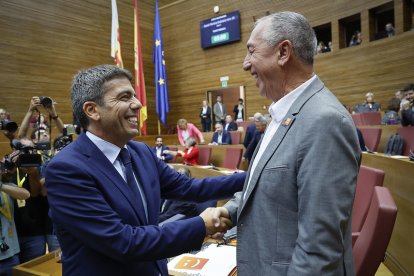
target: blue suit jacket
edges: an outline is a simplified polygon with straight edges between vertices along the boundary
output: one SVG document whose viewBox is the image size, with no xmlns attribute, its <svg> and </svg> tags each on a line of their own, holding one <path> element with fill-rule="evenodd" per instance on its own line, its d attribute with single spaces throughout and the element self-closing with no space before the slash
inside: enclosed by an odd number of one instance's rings
<svg viewBox="0 0 414 276">
<path fill-rule="evenodd" d="M 173 156 L 170 154 L 166 154 L 162 153 L 163 158 L 164 156 L 164 161 L 166 162 L 173 159 Z M 167 146 L 162 146 L 162 148 L 161 152 L 163 152 L 165 150 L 169 150 L 169 147 Z M 156 146 L 152 147 L 151 148 L 151 149 L 156 156 Z"/>
<path fill-rule="evenodd" d="M 220 144 L 231 144 L 231 137 L 230 133 L 224 130 L 223 129 L 222 138 L 222 143 Z M 219 143 L 218 142 L 218 133 L 216 132 L 214 132 L 211 142 Z"/>
<path fill-rule="evenodd" d="M 245 137 L 243 143 L 244 147 L 247 149 L 251 141 L 254 137 L 254 135 L 256 131 L 256 127 L 255 123 L 253 123 L 246 127 Z"/>
<path fill-rule="evenodd" d="M 137 178 L 146 197 L 148 216 L 148 222 L 146 222 L 144 210 L 136 208 L 133 196 L 122 177 L 102 152 L 82 133 L 77 140 L 66 147 L 50 162 L 46 172 L 46 183 L 50 208 L 50 212 L 62 250 L 63 275 L 168 275 L 165 258 L 200 248 L 206 233 L 203 220 L 199 216 L 185 220 L 170 223 L 160 227 L 158 225 L 160 198 L 189 200 L 195 198 L 200 201 L 216 198 L 230 197 L 235 191 L 242 189 L 245 174 L 236 174 L 229 177 L 217 177 L 201 179 L 190 179 L 174 171 L 152 153 L 149 147 L 141 143 L 130 141 L 127 145 L 130 152 Z"/>
</svg>

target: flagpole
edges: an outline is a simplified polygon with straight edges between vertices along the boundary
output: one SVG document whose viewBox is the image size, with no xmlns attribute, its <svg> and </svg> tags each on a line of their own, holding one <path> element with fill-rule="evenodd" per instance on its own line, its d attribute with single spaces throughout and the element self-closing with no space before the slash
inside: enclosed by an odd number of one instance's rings
<svg viewBox="0 0 414 276">
<path fill-rule="evenodd" d="M 160 120 L 158 120 L 158 135 L 161 135 L 161 129 Z"/>
</svg>

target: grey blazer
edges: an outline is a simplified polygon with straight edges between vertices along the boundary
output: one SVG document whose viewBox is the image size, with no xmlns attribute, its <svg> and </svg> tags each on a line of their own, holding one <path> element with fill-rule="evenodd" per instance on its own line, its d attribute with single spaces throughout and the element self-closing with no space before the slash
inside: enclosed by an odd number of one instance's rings
<svg viewBox="0 0 414 276">
<path fill-rule="evenodd" d="M 222 108 L 222 112 L 219 105 L 217 102 L 216 102 L 213 107 L 213 110 L 215 119 L 215 123 L 220 122 L 222 120 L 224 120 L 227 114 L 226 112 L 226 108 L 224 104 L 222 103 L 221 102 Z"/>
<path fill-rule="evenodd" d="M 324 85 L 318 76 L 292 105 L 261 158 L 252 176 L 248 191 L 246 191 L 247 182 L 250 176 L 250 167 L 245 183 L 243 192 L 239 192 L 225 206 L 229 211 L 233 224 L 237 224 L 238 228 L 237 263 L 239 276 L 264 275 L 336 275 L 354 275 L 351 234 L 351 217 L 355 188 L 361 153 L 359 147 L 356 130 L 350 115 L 338 100 Z M 241 196 L 247 192 L 244 202 Z M 256 155 L 259 145 L 254 154 Z"/>
</svg>

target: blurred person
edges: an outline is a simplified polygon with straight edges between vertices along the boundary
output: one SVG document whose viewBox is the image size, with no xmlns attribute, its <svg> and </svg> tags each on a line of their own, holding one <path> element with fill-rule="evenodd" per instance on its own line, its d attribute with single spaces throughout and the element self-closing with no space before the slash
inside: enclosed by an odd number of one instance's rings
<svg viewBox="0 0 414 276">
<path fill-rule="evenodd" d="M 46 253 L 46 243 L 51 251 L 53 247 L 53 242 L 48 243 L 48 235 L 52 235 L 52 233 L 47 231 L 46 227 L 48 218 L 48 207 L 47 198 L 42 195 L 42 185 L 40 181 L 40 163 L 29 167 L 23 166 L 17 166 L 12 176 L 12 182 L 17 183 L 19 187 L 22 187 L 29 191 L 31 197 L 26 200 L 15 202 L 14 212 L 16 227 L 19 239 L 20 249 L 19 258 L 22 263 L 26 262 L 43 255 Z M 16 149 L 12 154 L 16 159 L 19 154 L 26 151 L 31 154 L 35 154 L 34 143 L 28 138 L 22 138 L 14 144 Z"/>
<path fill-rule="evenodd" d="M 175 200 L 163 200 L 161 205 L 161 209 L 160 213 L 159 222 L 162 222 L 172 217 L 177 214 L 181 214 L 185 215 L 186 218 L 189 218 L 194 217 L 198 215 L 196 204 L 192 202 L 183 201 Z M 189 169 L 185 167 L 183 167 L 178 169 L 177 168 L 177 172 L 186 176 L 190 178 L 193 178 Z"/>
<path fill-rule="evenodd" d="M 401 122 L 402 126 L 414 126 L 414 84 L 409 84 L 408 86 L 404 88 L 404 90 L 406 94 L 406 100 L 403 104 L 401 112 Z"/>
<path fill-rule="evenodd" d="M 381 124 L 384 125 L 394 125 L 402 123 L 398 113 L 400 108 L 400 100 L 397 98 L 392 98 L 388 103 L 387 110 L 384 115 L 381 121 Z"/>
<path fill-rule="evenodd" d="M 233 223 L 237 225 L 237 272 L 239 276 L 252 275 L 355 275 L 352 251 L 351 217 L 355 188 L 361 155 L 354 124 L 349 113 L 315 74 L 313 68 L 316 40 L 312 27 L 302 15 L 292 12 L 278 12 L 256 21 L 253 31 L 247 42 L 247 53 L 242 67 L 254 77 L 260 94 L 274 102 L 269 108 L 272 119 L 251 162 L 243 191 L 239 193 L 223 207 L 215 209 L 215 216 L 230 218 Z"/>
<path fill-rule="evenodd" d="M 264 116 L 260 113 L 255 113 L 254 116 L 249 118 L 252 122 L 246 129 L 245 131 L 245 135 L 243 143 L 244 146 L 247 150 L 247 148 L 254 137 L 256 130 L 256 125 L 255 120 L 259 118 Z"/>
<path fill-rule="evenodd" d="M 35 129 L 49 129 L 45 125 L 46 120 L 44 116 L 40 114 L 39 110 L 42 106 L 46 110 L 51 118 L 55 123 L 57 129 L 58 129 L 59 133 L 63 133 L 64 125 L 61 119 L 58 115 L 56 111 L 55 104 L 56 104 L 52 99 L 48 98 L 51 101 L 47 104 L 43 104 L 39 96 L 35 96 L 31 98 L 31 99 L 28 111 L 26 113 L 19 128 L 18 137 L 19 138 L 27 137 L 27 133 L 29 132 L 30 122 L 34 112 L 39 112 L 38 116 L 35 117 L 37 118 L 35 125 Z M 38 123 L 40 118 L 40 124 Z"/>
<path fill-rule="evenodd" d="M 182 152 L 182 150 L 173 151 L 169 150 L 165 150 L 164 153 L 169 154 L 176 156 L 181 156 L 183 160 L 183 164 L 188 165 L 198 165 L 199 150 L 196 146 L 196 140 L 191 137 L 186 140 L 185 144 L 185 148 Z"/>
<path fill-rule="evenodd" d="M 317 49 L 317 53 L 319 54 L 324 53 L 329 51 L 328 47 L 325 45 L 323 41 L 320 41 L 318 44 Z"/>
<path fill-rule="evenodd" d="M 19 254 L 20 250 L 17 231 L 14 216 L 15 200 L 25 200 L 30 197 L 30 193 L 24 188 L 19 187 L 15 184 L 8 181 L 9 176 L 7 170 L 2 166 L 0 173 L 0 275 L 5 276 L 11 276 L 13 267 L 20 264 Z M 1 161 L 3 166 L 4 159 Z"/>
<path fill-rule="evenodd" d="M 167 162 L 173 159 L 173 156 L 164 152 L 167 150 L 169 150 L 169 147 L 163 145 L 163 138 L 160 136 L 156 136 L 155 141 L 155 146 L 151 148 L 154 154 L 160 159 L 166 162 Z"/>
<path fill-rule="evenodd" d="M 331 40 L 330 42 L 329 40 L 328 45 L 329 52 L 332 51 L 333 51 L 333 44 Z"/>
<path fill-rule="evenodd" d="M 238 104 L 234 106 L 233 111 L 234 115 L 234 119 L 236 122 L 240 122 L 244 121 L 244 114 L 245 110 L 244 105 L 244 101 L 241 97 L 238 101 Z"/>
<path fill-rule="evenodd" d="M 355 31 L 351 38 L 349 43 L 349 47 L 360 45 L 362 42 L 362 35 L 360 31 L 358 30 L 356 31 Z"/>
<path fill-rule="evenodd" d="M 353 107 L 353 109 L 352 113 L 356 113 L 373 112 L 378 112 L 382 109 L 381 108 L 380 104 L 375 102 L 374 99 L 374 95 L 372 92 L 368 92 L 365 96 L 366 97 L 366 101 L 361 104 L 357 104 L 357 105 Z"/>
<path fill-rule="evenodd" d="M 226 115 L 224 127 L 224 130 L 229 131 L 237 131 L 238 128 L 236 123 L 233 120 L 232 116 L 230 115 Z"/>
<path fill-rule="evenodd" d="M 158 159 L 147 145 L 130 140 L 138 134 L 138 114 L 142 107 L 131 84 L 132 76 L 128 71 L 113 65 L 100 65 L 79 72 L 73 79 L 71 90 L 73 112 L 84 130 L 78 138 L 67 146 L 52 159 L 46 170 L 46 185 L 51 215 L 61 247 L 63 275 L 159 275 L 164 276 L 168 275 L 166 258 L 200 248 L 206 235 L 224 231 L 230 227 L 229 219 L 213 220 L 213 209 L 208 209 L 196 217 L 159 226 L 160 198 L 202 201 L 228 197 L 242 188 L 245 174 L 195 179 L 178 174 L 164 162 Z"/>
<path fill-rule="evenodd" d="M 215 120 L 214 123 L 219 123 L 224 124 L 224 120 L 226 115 L 227 115 L 226 108 L 222 101 L 222 96 L 217 96 L 216 101 L 216 102 L 213 107 L 214 116 Z"/>
<path fill-rule="evenodd" d="M 385 25 L 385 29 L 387 36 L 387 37 L 391 37 L 395 36 L 395 29 L 392 23 L 388 22 L 390 23 L 388 23 Z"/>
<path fill-rule="evenodd" d="M 187 139 L 191 137 L 195 139 L 197 136 L 198 140 L 199 138 L 200 144 L 204 144 L 205 142 L 203 135 L 197 128 L 194 124 L 190 123 L 188 123 L 186 119 L 179 119 L 177 123 L 177 132 L 178 138 L 180 145 L 184 146 Z"/>
<path fill-rule="evenodd" d="M 202 127 L 202 131 L 205 132 L 210 132 L 211 130 L 211 109 L 209 105 L 208 104 L 207 100 L 203 100 L 202 102 L 202 106 L 200 111 L 200 115 Z"/>
<path fill-rule="evenodd" d="M 255 128 L 256 128 L 252 139 L 249 144 L 244 155 L 243 155 L 242 159 L 245 160 L 251 161 L 252 158 L 256 148 L 264 134 L 267 127 L 268 122 L 264 116 L 259 116 L 254 119 L 255 121 Z"/>
<path fill-rule="evenodd" d="M 10 144 L 12 140 L 16 138 L 16 132 L 18 128 L 18 126 L 16 122 L 11 121 L 9 117 L 10 117 L 6 110 L 4 108 L 0 108 L 0 129 L 2 130 L 3 134 L 10 142 Z"/>
<path fill-rule="evenodd" d="M 230 133 L 227 132 L 229 131 L 224 130 L 222 125 L 220 123 L 216 123 L 215 126 L 215 131 L 212 137 L 212 139 L 209 145 L 216 145 L 231 144 L 231 137 Z"/>
</svg>

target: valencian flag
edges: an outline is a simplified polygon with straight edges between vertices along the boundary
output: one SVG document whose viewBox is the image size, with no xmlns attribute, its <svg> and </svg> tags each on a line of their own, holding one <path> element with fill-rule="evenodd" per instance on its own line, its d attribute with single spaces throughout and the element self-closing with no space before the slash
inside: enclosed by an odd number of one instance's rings
<svg viewBox="0 0 414 276">
<path fill-rule="evenodd" d="M 165 63 L 164 52 L 162 40 L 162 35 L 159 16 L 158 7 L 158 0 L 156 0 L 155 11 L 154 36 L 153 61 L 155 65 L 155 75 L 156 97 L 156 111 L 161 122 L 166 126 L 167 120 L 167 114 L 169 111 L 169 101 L 167 85 Z"/>
<path fill-rule="evenodd" d="M 144 75 L 143 69 L 143 65 L 141 47 L 141 38 L 139 29 L 138 18 L 138 13 L 137 0 L 134 0 L 134 47 L 135 59 L 134 66 L 135 90 L 137 98 L 141 102 L 142 106 L 139 117 L 141 134 L 146 135 L 147 133 L 146 127 L 147 113 L 146 95 Z"/>
<path fill-rule="evenodd" d="M 123 62 L 121 52 L 121 42 L 119 28 L 118 14 L 116 0 L 112 0 L 112 20 L 111 41 L 111 55 L 114 59 L 115 63 L 118 67 L 123 68 Z"/>
</svg>

